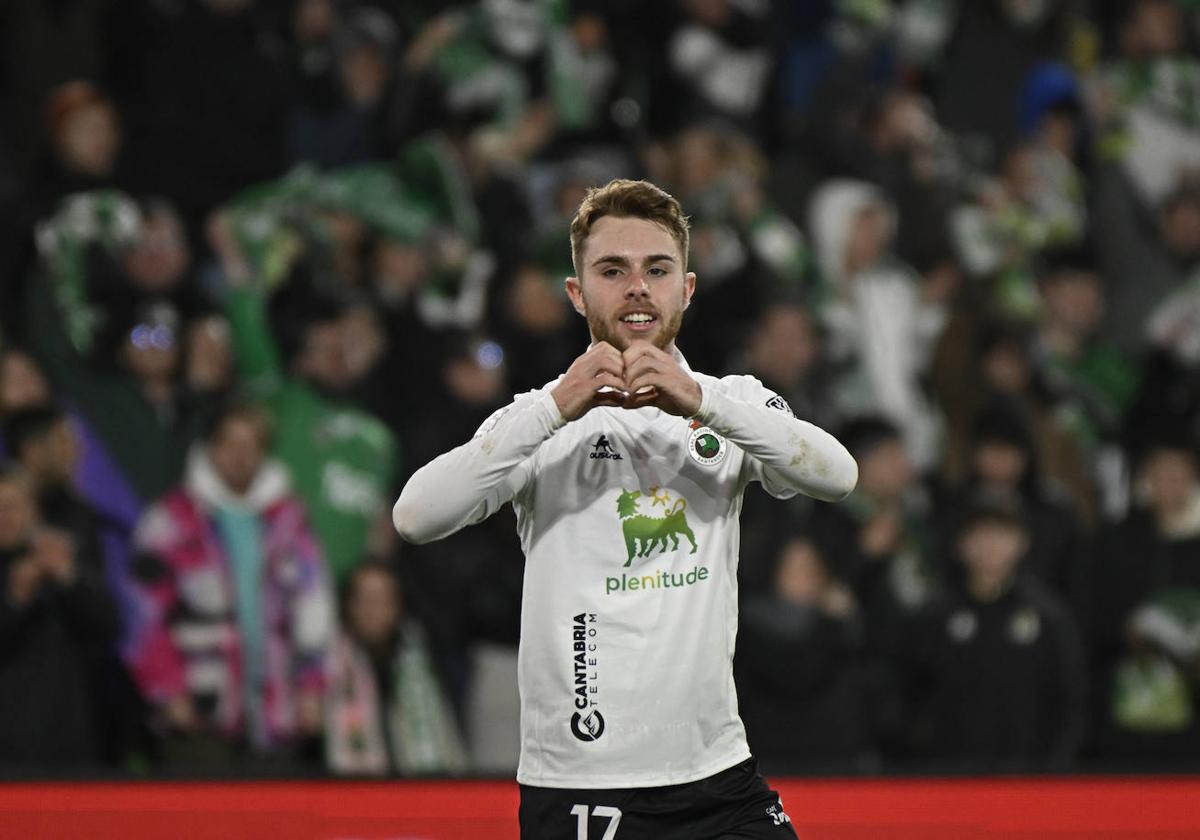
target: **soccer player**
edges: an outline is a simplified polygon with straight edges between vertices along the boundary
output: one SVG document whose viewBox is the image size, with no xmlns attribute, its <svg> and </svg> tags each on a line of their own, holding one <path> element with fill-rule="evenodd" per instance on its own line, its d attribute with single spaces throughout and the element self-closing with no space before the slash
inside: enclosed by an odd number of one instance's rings
<svg viewBox="0 0 1200 840">
<path fill-rule="evenodd" d="M 778 796 L 759 775 L 738 716 L 732 669 L 737 619 L 738 518 L 744 487 L 755 480 L 780 499 L 801 492 L 826 501 L 841 500 L 856 486 L 857 463 L 831 435 L 793 415 L 785 401 L 749 376 L 718 378 L 691 370 L 674 343 L 697 280 L 687 269 L 689 225 L 676 199 L 646 181 L 618 180 L 588 192 L 570 227 L 575 277 L 565 279 L 567 295 L 590 327 L 592 344 L 557 380 L 521 396 L 489 417 L 471 441 L 435 459 L 412 476 L 393 509 L 394 524 L 405 539 L 419 543 L 442 538 L 513 503 L 526 559 L 519 664 L 521 702 L 520 817 L 522 840 L 705 840 L 796 837 Z"/>
</svg>

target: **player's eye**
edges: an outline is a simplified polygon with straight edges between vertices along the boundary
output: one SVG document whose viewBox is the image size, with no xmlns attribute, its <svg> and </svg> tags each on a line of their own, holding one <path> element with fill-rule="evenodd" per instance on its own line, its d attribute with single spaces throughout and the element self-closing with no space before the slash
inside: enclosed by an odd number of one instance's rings
<svg viewBox="0 0 1200 840">
<path fill-rule="evenodd" d="M 619 268 L 614 267 L 610 267 L 602 272 L 602 276 L 609 277 L 614 277 L 619 276 L 621 272 Z"/>
<path fill-rule="evenodd" d="M 648 273 L 654 276 L 665 276 L 667 273 L 666 269 L 657 266 L 651 268 Z"/>
</svg>

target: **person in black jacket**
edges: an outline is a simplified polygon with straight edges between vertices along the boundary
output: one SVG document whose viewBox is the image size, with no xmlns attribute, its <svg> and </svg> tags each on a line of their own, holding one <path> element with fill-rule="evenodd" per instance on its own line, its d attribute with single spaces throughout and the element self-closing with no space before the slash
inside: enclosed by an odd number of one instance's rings
<svg viewBox="0 0 1200 840">
<path fill-rule="evenodd" d="M 99 762 L 105 725 L 97 704 L 96 676 L 111 651 L 117 635 L 117 613 L 103 587 L 98 568 L 75 553 L 71 539 L 61 532 L 41 527 L 32 488 L 23 474 L 10 467 L 0 472 L 0 772 L 83 768 Z"/>
<path fill-rule="evenodd" d="M 973 424 L 969 451 L 968 474 L 963 482 L 944 490 L 944 497 L 938 506 L 943 522 L 940 531 L 953 537 L 958 531 L 957 521 L 980 498 L 1004 498 L 1021 508 L 1029 533 L 1029 545 L 1021 560 L 1021 572 L 1033 575 L 1072 607 L 1078 607 L 1082 601 L 1085 576 L 1085 533 L 1079 516 L 1062 489 L 1044 481 L 1040 469 L 1036 444 L 1029 426 L 1013 407 L 997 403 L 980 414 Z M 941 554 L 951 561 L 954 553 L 953 546 L 948 546 Z"/>
<path fill-rule="evenodd" d="M 920 617 L 909 639 L 910 666 L 919 686 L 914 719 L 929 756 L 961 770 L 1041 770 L 1069 766 L 1079 748 L 1085 729 L 1085 662 L 1075 622 L 1065 605 L 1032 577 L 1016 573 L 1029 542 L 1029 532 L 1018 508 L 998 502 L 979 503 L 962 521 L 956 551 L 962 563 L 961 576 Z"/>
<path fill-rule="evenodd" d="M 867 619 L 867 647 L 876 659 L 889 660 L 893 656 L 900 626 L 929 602 L 941 584 L 933 553 L 931 504 L 926 489 L 906 451 L 900 428 L 881 416 L 861 416 L 845 424 L 838 435 L 859 465 L 859 482 L 853 493 L 843 504 L 815 506 L 809 531 L 828 559 L 833 573 L 848 582 Z"/>
<path fill-rule="evenodd" d="M 864 632 L 860 611 L 849 588 L 831 575 L 818 548 L 808 538 L 792 537 L 778 551 L 773 590 L 749 598 L 742 608 L 735 665 L 740 714 L 753 750 L 767 772 L 795 772 L 809 766 L 861 768 L 872 759 L 865 673 L 862 660 Z"/>
<path fill-rule="evenodd" d="M 1090 604 L 1091 649 L 1097 684 L 1095 750 L 1106 759 L 1138 762 L 1187 759 L 1195 762 L 1200 746 L 1200 647 L 1197 643 L 1200 609 L 1200 465 L 1192 436 L 1185 429 L 1162 428 L 1138 456 L 1134 477 L 1135 504 L 1123 520 L 1102 531 L 1095 547 Z"/>
</svg>

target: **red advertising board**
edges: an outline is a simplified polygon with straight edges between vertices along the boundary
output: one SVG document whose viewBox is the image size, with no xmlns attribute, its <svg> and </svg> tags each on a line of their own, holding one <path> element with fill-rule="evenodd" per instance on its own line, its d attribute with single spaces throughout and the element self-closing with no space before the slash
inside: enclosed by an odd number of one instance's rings
<svg viewBox="0 0 1200 840">
<path fill-rule="evenodd" d="M 517 787 L 508 782 L 376 782 L 160 783 L 20 784 L 0 785 L 0 840 L 291 840 L 516 840 Z M 870 838 L 945 840 L 964 838 L 1200 838 L 1200 778 L 1122 779 L 898 780 L 773 780 L 802 840 L 866 840 Z"/>
</svg>

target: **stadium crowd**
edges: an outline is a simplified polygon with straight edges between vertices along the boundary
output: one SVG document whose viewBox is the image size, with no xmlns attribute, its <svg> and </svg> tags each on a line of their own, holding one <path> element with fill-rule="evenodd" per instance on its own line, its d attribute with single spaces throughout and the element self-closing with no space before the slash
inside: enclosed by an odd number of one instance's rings
<svg viewBox="0 0 1200 840">
<path fill-rule="evenodd" d="M 588 342 L 561 286 L 572 272 L 567 225 L 587 186 L 642 176 L 673 192 L 690 215 L 697 288 L 679 343 L 694 369 L 754 374 L 804 417 L 838 434 L 860 463 L 860 485 L 846 503 L 778 502 L 753 489 L 744 499 L 737 681 L 749 742 L 768 772 L 994 771 L 1200 766 L 1200 5 L 1192 0 L 459 0 L 43 0 L 0 7 L 0 773 L 29 774 L 448 774 L 511 771 L 522 559 L 510 513 L 428 546 L 400 545 L 388 513 L 406 475 L 466 439 L 495 408 L 562 373 Z"/>
</svg>

